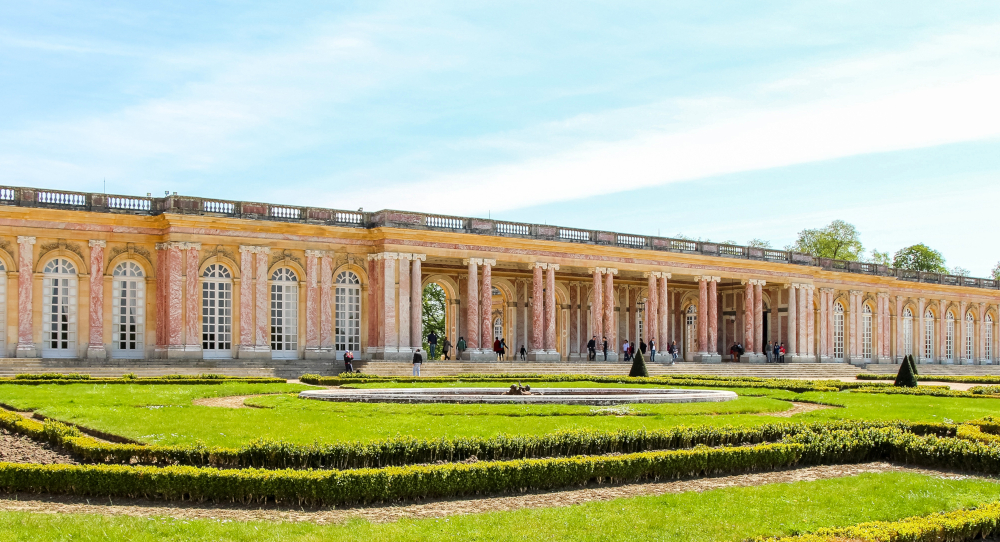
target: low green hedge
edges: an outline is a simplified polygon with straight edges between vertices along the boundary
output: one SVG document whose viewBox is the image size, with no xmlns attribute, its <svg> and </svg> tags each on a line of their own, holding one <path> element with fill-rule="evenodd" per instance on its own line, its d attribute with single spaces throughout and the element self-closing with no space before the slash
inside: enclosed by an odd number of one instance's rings
<svg viewBox="0 0 1000 542">
<path fill-rule="evenodd" d="M 971 376 L 949 375 L 917 375 L 917 381 L 934 381 L 956 383 L 998 384 L 1000 384 L 1000 376 L 992 375 L 977 375 Z M 855 376 L 860 380 L 894 380 L 896 375 L 892 374 L 862 373 Z M 1000 366 L 997 371 L 1000 372 Z"/>
<path fill-rule="evenodd" d="M 12 412 L 0 411 L 0 426 L 36 439 L 43 439 L 63 447 L 84 461 L 99 463 L 211 466 L 234 468 L 367 468 L 427 463 L 464 461 L 474 457 L 480 460 L 503 460 L 617 453 L 634 453 L 656 450 L 691 448 L 699 445 L 728 446 L 775 442 L 802 433 L 814 433 L 835 430 L 866 430 L 882 428 L 894 428 L 922 435 L 953 436 L 957 426 L 945 424 L 916 424 L 898 421 L 845 421 L 802 423 L 774 423 L 751 427 L 715 427 L 705 426 L 605 431 L 589 430 L 567 430 L 544 435 L 499 435 L 491 437 L 464 437 L 421 439 L 407 436 L 372 441 L 300 444 L 262 439 L 255 440 L 237 448 L 198 445 L 169 446 L 105 443 L 83 435 L 76 430 L 52 420 L 43 423 L 26 419 Z"/>
<path fill-rule="evenodd" d="M 895 387 L 877 388 L 858 388 L 849 391 L 856 393 L 872 393 L 887 394 L 910 395 L 948 397 L 983 398 L 1000 398 L 1000 395 L 995 394 L 975 393 L 971 391 L 950 390 L 945 386 L 920 386 L 915 388 L 899 388 Z"/>
<path fill-rule="evenodd" d="M 1000 503 L 994 502 L 975 508 L 908 518 L 893 522 L 886 521 L 868 522 L 841 528 L 823 528 L 811 533 L 794 536 L 774 538 L 758 538 L 757 542 L 958 542 L 971 541 L 1000 533 Z"/>
<path fill-rule="evenodd" d="M 106 384 L 178 384 L 193 385 L 235 383 L 287 383 L 286 379 L 274 377 L 242 377 L 212 374 L 186 375 L 166 375 L 154 377 L 137 377 L 132 374 L 127 374 L 120 377 L 92 377 L 87 374 L 19 374 L 12 378 L 0 378 L 0 384 L 34 385 L 45 384 L 70 384 L 83 383 Z"/>
<path fill-rule="evenodd" d="M 978 395 L 995 395 L 1000 394 L 1000 385 L 988 385 L 986 386 L 975 386 L 971 387 L 968 391 L 973 394 Z"/>
<path fill-rule="evenodd" d="M 332 505 L 552 489 L 595 482 L 622 482 L 766 470 L 802 464 L 843 463 L 886 460 L 939 468 L 959 469 L 989 475 L 1000 473 L 1000 447 L 952 438 L 916 435 L 898 428 L 887 427 L 802 433 L 775 444 L 649 452 L 611 456 L 581 456 L 573 457 L 342 470 L 307 470 L 221 469 L 184 466 L 159 467 L 115 465 L 48 465 L 0 463 L 0 490 L 119 497 L 143 497 L 176 500 L 260 502 L 272 501 L 296 505 Z"/>
</svg>

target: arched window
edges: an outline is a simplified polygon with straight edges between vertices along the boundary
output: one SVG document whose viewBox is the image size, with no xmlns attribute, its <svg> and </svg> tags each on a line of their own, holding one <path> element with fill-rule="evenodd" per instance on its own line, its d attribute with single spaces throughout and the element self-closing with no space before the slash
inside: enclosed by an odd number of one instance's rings
<svg viewBox="0 0 1000 542">
<path fill-rule="evenodd" d="M 924 317 L 925 324 L 924 335 L 924 358 L 928 360 L 933 360 L 935 356 L 934 355 L 934 315 L 930 310 L 926 310 Z"/>
<path fill-rule="evenodd" d="M 204 270 L 202 278 L 202 325 L 203 357 L 212 359 L 227 358 L 232 358 L 232 275 L 229 269 L 221 264 L 211 264 Z"/>
<path fill-rule="evenodd" d="M 970 361 L 974 359 L 975 320 L 973 315 L 970 311 L 966 316 L 965 343 L 964 359 Z"/>
<path fill-rule="evenodd" d="M 845 321 L 844 312 L 844 306 L 839 302 L 835 302 L 833 308 L 833 358 L 842 360 L 845 356 L 844 325 Z"/>
<path fill-rule="evenodd" d="M 685 356 L 689 356 L 695 352 L 698 345 L 697 314 L 696 307 L 692 305 L 687 309 L 685 318 L 686 326 L 686 333 Z M 689 361 L 693 361 L 693 358 L 685 357 Z"/>
<path fill-rule="evenodd" d="M 908 308 L 906 308 L 903 313 L 903 322 L 902 320 L 903 328 L 903 350 L 904 355 L 913 355 L 913 312 Z"/>
<path fill-rule="evenodd" d="M 946 316 L 946 326 L 945 349 L 945 358 L 948 360 L 954 360 L 954 354 L 955 318 L 952 312 L 948 312 Z"/>
<path fill-rule="evenodd" d="M 6 357 L 6 333 L 2 331 L 6 330 L 5 324 L 6 304 L 6 297 L 7 275 L 5 266 L 1 260 L 0 262 L 0 351 Z"/>
<path fill-rule="evenodd" d="M 271 276 L 271 346 L 273 358 L 293 359 L 297 357 L 298 278 L 290 268 L 279 268 Z"/>
<path fill-rule="evenodd" d="M 637 302 L 636 325 L 637 337 L 641 338 L 643 335 L 645 315 L 645 306 L 646 300 L 645 298 Z"/>
<path fill-rule="evenodd" d="M 985 361 L 992 361 L 993 355 L 992 351 L 993 339 L 993 317 L 988 313 L 985 318 L 984 335 L 984 351 L 983 355 Z"/>
<path fill-rule="evenodd" d="M 503 337 L 503 327 L 502 318 L 498 316 L 493 323 L 493 330 L 495 339 L 499 339 Z"/>
<path fill-rule="evenodd" d="M 138 359 L 144 357 L 144 347 L 145 280 L 142 268 L 134 262 L 126 261 L 117 265 L 113 271 L 112 292 L 112 335 L 111 354 L 113 358 Z"/>
<path fill-rule="evenodd" d="M 863 304 L 862 309 L 862 357 L 865 359 L 872 359 L 873 327 L 872 308 L 867 304 Z"/>
<path fill-rule="evenodd" d="M 72 262 L 63 258 L 57 258 L 48 262 L 43 269 L 43 334 L 42 357 L 66 358 L 76 357 L 77 325 L 77 270 Z"/>
<path fill-rule="evenodd" d="M 348 271 L 343 271 L 336 277 L 336 305 L 335 348 L 338 354 L 349 351 L 360 357 L 360 348 L 361 292 L 360 281 L 355 273 Z"/>
</svg>

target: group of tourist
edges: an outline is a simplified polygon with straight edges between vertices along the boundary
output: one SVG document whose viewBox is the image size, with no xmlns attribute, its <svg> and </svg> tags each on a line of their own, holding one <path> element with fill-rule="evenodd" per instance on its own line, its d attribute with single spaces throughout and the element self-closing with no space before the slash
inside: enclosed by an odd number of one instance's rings
<svg viewBox="0 0 1000 542">
<path fill-rule="evenodd" d="M 786 350 L 784 343 L 773 342 L 769 341 L 763 351 L 767 363 L 784 363 Z M 729 351 L 733 362 L 739 363 L 742 357 L 745 353 L 745 347 L 739 342 L 734 342 Z"/>
</svg>

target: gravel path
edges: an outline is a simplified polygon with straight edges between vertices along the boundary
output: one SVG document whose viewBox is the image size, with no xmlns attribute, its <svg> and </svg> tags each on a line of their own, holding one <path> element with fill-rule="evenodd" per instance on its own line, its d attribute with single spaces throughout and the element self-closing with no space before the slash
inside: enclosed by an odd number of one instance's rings
<svg viewBox="0 0 1000 542">
<path fill-rule="evenodd" d="M 35 441 L 25 436 L 0 428 L 0 462 L 22 463 L 59 464 L 78 464 L 73 457 L 55 448 L 49 444 Z"/>
<path fill-rule="evenodd" d="M 792 408 L 784 411 L 760 413 L 757 415 L 779 417 L 792 417 L 793 415 L 812 411 L 825 409 L 840 408 L 833 406 L 814 403 L 795 402 L 791 402 Z"/>
<path fill-rule="evenodd" d="M 875 462 L 866 464 L 821 466 L 760 473 L 647 483 L 592 487 L 560 491 L 538 492 L 496 497 L 440 500 L 363 507 L 302 509 L 274 506 L 244 506 L 229 504 L 214 505 L 160 502 L 140 499 L 101 499 L 66 496 L 41 496 L 34 494 L 0 494 L 0 510 L 59 514 L 78 513 L 144 517 L 171 517 L 179 519 L 208 519 L 241 521 L 310 522 L 320 524 L 341 523 L 358 518 L 378 523 L 391 522 L 406 518 L 432 518 L 498 511 L 558 507 L 630 497 L 688 492 L 701 492 L 719 488 L 756 486 L 767 484 L 818 480 L 856 475 L 861 473 L 906 472 L 949 478 L 969 478 L 962 475 Z"/>
</svg>

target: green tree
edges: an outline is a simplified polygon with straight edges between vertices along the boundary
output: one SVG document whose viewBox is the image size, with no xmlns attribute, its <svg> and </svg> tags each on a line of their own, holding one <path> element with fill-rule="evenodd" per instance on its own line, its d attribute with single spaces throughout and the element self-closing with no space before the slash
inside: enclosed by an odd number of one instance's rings
<svg viewBox="0 0 1000 542">
<path fill-rule="evenodd" d="M 881 252 L 877 250 L 873 249 L 871 257 L 869 259 L 869 263 L 871 263 L 879 265 L 892 266 L 892 260 L 891 255 L 887 252 Z"/>
<path fill-rule="evenodd" d="M 967 269 L 960 266 L 955 267 L 950 269 L 949 272 L 952 275 L 964 277 L 969 277 L 971 272 Z"/>
<path fill-rule="evenodd" d="M 899 387 L 917 387 L 918 383 L 916 377 L 913 372 L 911 364 L 906 359 L 901 364 L 896 378 L 894 382 L 894 386 Z"/>
<path fill-rule="evenodd" d="M 893 266 L 902 269 L 930 272 L 947 273 L 947 269 L 945 266 L 945 259 L 941 253 L 928 247 L 921 243 L 901 249 L 894 254 L 893 261 Z"/>
<path fill-rule="evenodd" d="M 819 229 L 807 229 L 800 231 L 794 244 L 790 246 L 790 250 L 811 254 L 816 257 L 853 261 L 858 261 L 864 253 L 864 249 L 860 239 L 860 234 L 854 226 L 842 220 L 835 220 L 827 226 Z"/>
<path fill-rule="evenodd" d="M 991 272 L 991 276 L 996 280 L 1000 280 L 1000 262 L 999 262 L 992 268 Z"/>
<path fill-rule="evenodd" d="M 633 358 L 633 363 L 629 373 L 629 377 L 649 377 L 648 370 L 645 364 L 641 351 L 637 350 Z"/>
<path fill-rule="evenodd" d="M 429 353 L 429 345 L 426 341 L 426 337 L 433 331 L 440 337 L 436 354 L 440 355 L 441 351 L 441 346 L 446 335 L 445 323 L 446 295 L 442 287 L 436 284 L 432 283 L 424 288 L 422 295 L 422 344 L 424 351 Z"/>
<path fill-rule="evenodd" d="M 773 247 L 769 241 L 757 238 L 754 238 L 747 242 L 746 246 L 754 248 L 770 249 Z"/>
</svg>

